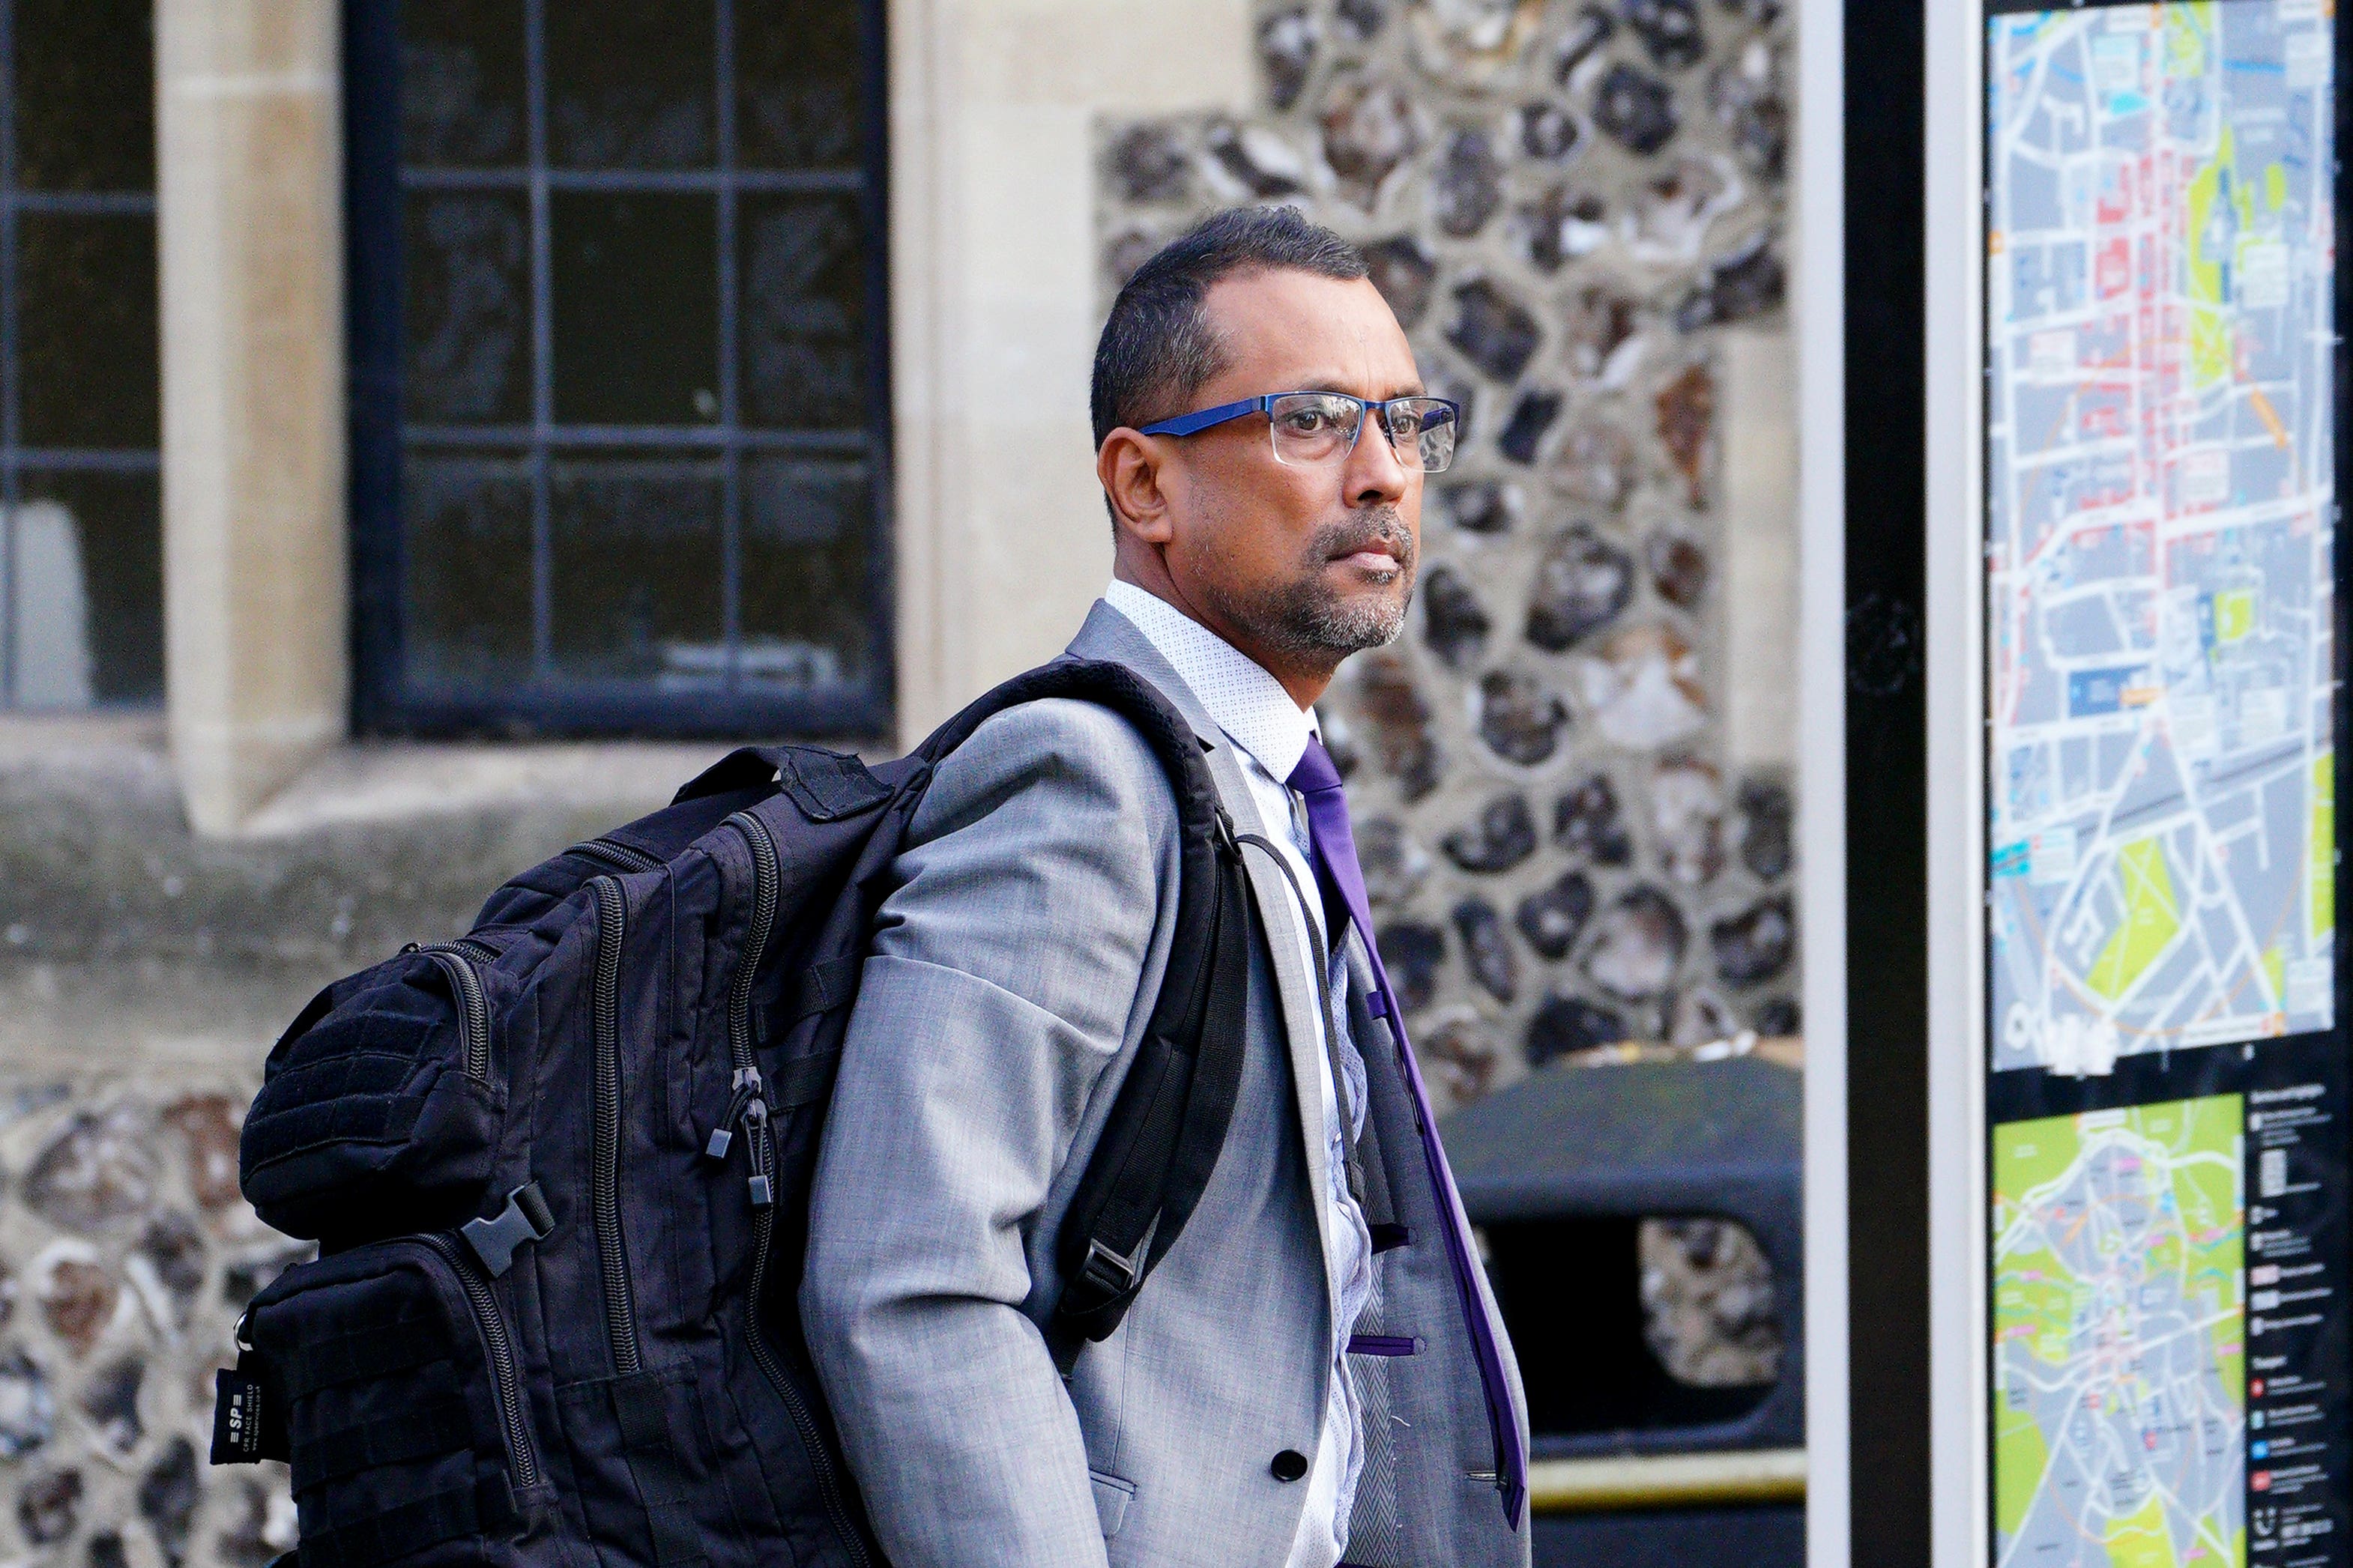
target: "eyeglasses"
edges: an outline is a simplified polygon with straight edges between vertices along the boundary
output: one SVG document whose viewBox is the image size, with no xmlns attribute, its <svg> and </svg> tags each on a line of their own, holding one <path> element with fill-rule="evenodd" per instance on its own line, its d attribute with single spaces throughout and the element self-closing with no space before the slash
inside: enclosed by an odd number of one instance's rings
<svg viewBox="0 0 2353 1568">
<path fill-rule="evenodd" d="M 1368 410 L 1374 412 L 1401 465 L 1427 473 L 1442 473 L 1451 461 L 1461 421 L 1461 405 L 1441 397 L 1410 396 L 1375 401 L 1331 392 L 1293 392 L 1250 398 L 1142 426 L 1141 435 L 1189 436 L 1261 411 L 1268 416 L 1276 460 L 1291 466 L 1314 467 L 1342 460 L 1354 449 Z"/>
</svg>

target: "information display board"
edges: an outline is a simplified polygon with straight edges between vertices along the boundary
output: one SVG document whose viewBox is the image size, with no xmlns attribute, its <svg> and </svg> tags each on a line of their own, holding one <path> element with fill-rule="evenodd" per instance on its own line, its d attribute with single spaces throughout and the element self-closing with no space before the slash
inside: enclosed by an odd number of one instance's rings
<svg viewBox="0 0 2353 1568">
<path fill-rule="evenodd" d="M 1992 1560 L 1998 1568 L 2353 1565 L 2353 1373 L 2346 1201 L 2353 1126 L 2335 912 L 2337 784 L 2346 722 L 2336 528 L 2346 381 L 2339 343 L 2336 0 L 1989 4 L 1985 6 L 1985 985 Z"/>
</svg>

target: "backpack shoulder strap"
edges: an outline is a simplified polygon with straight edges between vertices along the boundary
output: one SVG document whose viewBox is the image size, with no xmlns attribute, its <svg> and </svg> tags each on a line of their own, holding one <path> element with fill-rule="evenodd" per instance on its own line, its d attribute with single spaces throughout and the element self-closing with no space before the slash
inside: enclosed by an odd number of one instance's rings
<svg viewBox="0 0 2353 1568">
<path fill-rule="evenodd" d="M 1256 921 L 1235 837 L 1206 762 L 1204 739 L 1150 681 L 1125 665 L 1065 657 L 1006 682 L 948 721 L 917 750 L 930 763 L 944 757 L 989 717 L 1020 703 L 1051 698 L 1089 700 L 1111 709 L 1133 725 L 1161 763 L 1174 793 L 1178 820 L 1180 879 L 1176 922 L 1163 983 L 1128 1074 L 1073 1196 L 1054 1245 L 1063 1284 L 1047 1338 L 1065 1377 L 1083 1346 L 1114 1331 L 1145 1280 L 1177 1238 L 1208 1182 L 1225 1141 L 1238 1093 L 1247 1025 L 1245 988 Z"/>
</svg>

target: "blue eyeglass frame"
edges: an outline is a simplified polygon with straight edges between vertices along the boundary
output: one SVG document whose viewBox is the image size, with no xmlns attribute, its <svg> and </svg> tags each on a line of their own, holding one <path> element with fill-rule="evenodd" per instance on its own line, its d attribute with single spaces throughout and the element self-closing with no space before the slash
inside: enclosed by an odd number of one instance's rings
<svg viewBox="0 0 2353 1568">
<path fill-rule="evenodd" d="M 1159 421 L 1141 427 L 1138 434 L 1187 437 L 1259 411 L 1271 415 L 1273 402 L 1291 396 L 1324 396 L 1345 398 L 1359 405 L 1360 415 L 1350 442 L 1351 450 L 1361 433 L 1366 414 L 1382 413 L 1381 426 L 1385 437 L 1389 439 L 1385 416 L 1387 406 L 1409 401 L 1439 403 L 1446 411 L 1446 418 L 1439 423 L 1461 424 L 1461 405 L 1454 400 L 1419 394 L 1382 400 L 1367 400 L 1333 392 L 1303 389 L 1258 396 Z"/>
</svg>

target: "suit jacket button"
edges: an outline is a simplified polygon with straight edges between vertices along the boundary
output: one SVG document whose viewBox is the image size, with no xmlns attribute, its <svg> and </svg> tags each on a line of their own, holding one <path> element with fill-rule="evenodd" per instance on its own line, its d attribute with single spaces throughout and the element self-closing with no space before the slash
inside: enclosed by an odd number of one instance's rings
<svg viewBox="0 0 2353 1568">
<path fill-rule="evenodd" d="M 1271 1473 L 1277 1481 L 1287 1483 L 1297 1480 L 1306 1474 L 1309 1467 L 1307 1458 L 1298 1451 L 1285 1448 L 1274 1456 L 1270 1466 Z"/>
</svg>

